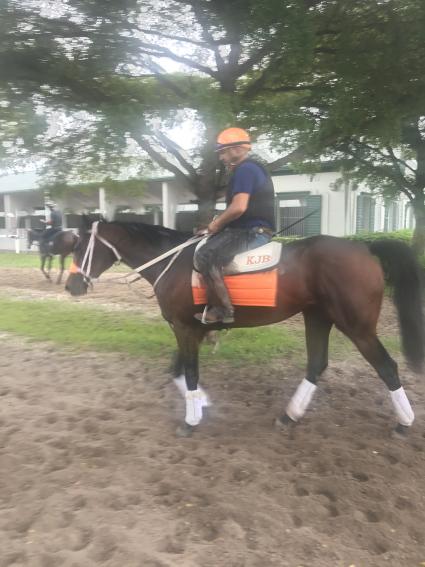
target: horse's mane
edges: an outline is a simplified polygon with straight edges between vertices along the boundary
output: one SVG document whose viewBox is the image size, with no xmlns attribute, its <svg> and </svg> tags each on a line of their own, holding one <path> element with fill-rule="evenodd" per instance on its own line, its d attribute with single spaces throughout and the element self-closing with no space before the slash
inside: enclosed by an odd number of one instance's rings
<svg viewBox="0 0 425 567">
<path fill-rule="evenodd" d="M 153 244 L 158 244 L 159 241 L 163 241 L 170 242 L 177 245 L 189 239 L 194 234 L 182 232 L 161 226 L 134 222 L 112 221 L 110 224 L 118 226 L 122 228 L 129 233 L 129 235 L 136 237 L 142 237 Z"/>
</svg>

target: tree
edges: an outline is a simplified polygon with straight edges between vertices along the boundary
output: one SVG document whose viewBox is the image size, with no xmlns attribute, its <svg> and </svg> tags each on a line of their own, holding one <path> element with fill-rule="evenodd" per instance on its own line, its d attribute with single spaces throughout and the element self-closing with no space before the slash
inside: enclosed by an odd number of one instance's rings
<svg viewBox="0 0 425 567">
<path fill-rule="evenodd" d="M 425 4 L 419 0 L 390 0 L 379 2 L 342 0 L 322 3 L 323 15 L 321 31 L 315 47 L 315 73 L 310 85 L 309 106 L 304 107 L 305 121 L 304 140 L 312 153 L 318 151 L 339 160 L 346 176 L 358 181 L 366 181 L 368 186 L 387 197 L 393 197 L 400 193 L 406 195 L 412 206 L 416 221 L 414 236 L 414 248 L 423 255 L 425 251 L 425 75 L 422 70 L 425 57 Z M 285 121 L 275 110 L 271 129 L 278 145 Z M 270 87 L 271 92 L 278 92 L 286 87 L 274 79 Z"/>
<path fill-rule="evenodd" d="M 425 21 L 425 4 L 417 0 L 394 0 L 382 4 L 379 10 L 371 10 L 369 2 L 364 5 L 365 13 L 354 28 L 350 22 L 353 33 L 351 41 L 356 37 L 355 31 L 357 27 L 357 64 L 362 70 L 362 74 L 357 70 L 352 57 L 345 56 L 340 63 L 344 63 L 340 75 L 345 84 L 345 92 L 352 92 L 356 122 L 340 137 L 335 147 L 350 165 L 355 176 L 366 181 L 385 196 L 393 196 L 402 193 L 408 197 L 414 212 L 416 223 L 413 243 L 416 250 L 423 255 L 425 251 L 425 82 L 423 63 L 425 55 L 425 38 L 423 32 Z M 363 34 L 357 26 L 361 21 Z M 355 46 L 347 46 L 352 53 Z M 344 99 L 339 96 L 339 107 Z M 363 57 L 358 57 L 360 50 Z"/>
<path fill-rule="evenodd" d="M 59 138 L 47 130 L 42 137 L 39 132 L 30 128 L 33 137 L 25 141 L 26 148 L 45 159 L 47 169 L 54 164 L 56 172 L 98 171 L 103 176 L 133 142 L 159 166 L 173 173 L 199 197 L 203 221 L 209 216 L 222 181 L 216 177 L 216 161 L 211 150 L 217 130 L 236 122 L 242 126 L 254 127 L 257 135 L 268 131 L 252 121 L 255 108 L 265 104 L 268 88 L 263 88 L 276 72 L 278 61 L 280 65 L 280 82 L 286 84 L 287 92 L 282 92 L 276 97 L 293 130 L 304 118 L 298 110 L 304 91 L 298 86 L 309 77 L 313 51 L 313 16 L 320 1 L 309 0 L 256 2 L 252 0 L 225 2 L 221 0 L 175 0 L 171 2 L 126 0 L 56 3 L 54 11 L 46 12 L 42 2 L 27 3 L 8 0 L 2 23 L 4 40 L 0 43 L 0 71 L 3 100 L 15 108 L 23 108 L 27 105 L 48 117 L 60 111 L 65 114 L 71 127 L 63 126 Z M 166 134 L 164 127 L 175 124 L 190 112 L 203 135 L 200 150 L 186 156 Z M 20 121 L 17 129 L 9 135 L 17 137 L 25 128 L 26 122 Z M 164 68 L 164 61 L 172 62 L 177 68 L 170 71 Z M 5 91 L 6 80 L 12 88 Z M 9 143 L 8 154 L 15 144 Z"/>
<path fill-rule="evenodd" d="M 8 0 L 1 23 L 0 60 L 1 115 L 4 140 L 8 141 L 6 155 L 31 155 L 45 157 L 47 169 L 63 176 L 107 177 L 124 166 L 136 173 L 140 164 L 146 172 L 147 158 L 158 167 L 170 172 L 195 193 L 201 205 L 201 220 L 207 220 L 223 183 L 212 151 L 215 134 L 223 127 L 235 124 L 249 128 L 255 136 L 267 135 L 283 156 L 269 165 L 271 169 L 306 156 L 337 155 L 353 178 L 363 179 L 386 194 L 405 193 L 412 202 L 416 218 L 415 242 L 420 249 L 425 242 L 424 171 L 424 76 L 421 69 L 424 58 L 424 6 L 421 0 L 357 0 L 234 1 L 214 0 L 121 0 L 56 3 L 54 11 L 46 12 L 43 3 Z M 167 134 L 167 129 L 183 121 L 189 115 L 200 132 L 199 149 L 186 154 Z M 66 117 L 56 135 L 51 127 L 53 113 Z"/>
</svg>

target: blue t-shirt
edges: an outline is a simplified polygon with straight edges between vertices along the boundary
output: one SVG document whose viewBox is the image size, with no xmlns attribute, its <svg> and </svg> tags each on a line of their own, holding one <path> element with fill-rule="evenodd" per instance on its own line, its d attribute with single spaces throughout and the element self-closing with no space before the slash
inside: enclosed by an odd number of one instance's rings
<svg viewBox="0 0 425 567">
<path fill-rule="evenodd" d="M 236 169 L 230 180 L 230 196 L 232 197 L 237 194 L 241 193 L 245 193 L 252 195 L 263 188 L 268 179 L 263 169 L 258 165 L 250 161 L 242 162 Z M 258 218 L 251 218 L 243 224 L 248 228 L 259 226 L 264 226 L 270 228 L 269 224 L 262 219 Z"/>
<path fill-rule="evenodd" d="M 230 180 L 231 190 L 232 196 L 238 193 L 247 193 L 251 195 L 256 191 L 263 187 L 267 179 L 264 170 L 256 164 L 250 161 L 239 165 Z"/>
</svg>

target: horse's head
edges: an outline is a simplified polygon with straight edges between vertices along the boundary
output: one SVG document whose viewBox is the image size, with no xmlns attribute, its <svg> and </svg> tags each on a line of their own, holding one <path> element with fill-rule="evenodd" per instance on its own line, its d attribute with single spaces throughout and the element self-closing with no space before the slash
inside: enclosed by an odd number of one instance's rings
<svg viewBox="0 0 425 567">
<path fill-rule="evenodd" d="M 70 267 L 70 274 L 66 282 L 65 289 L 75 296 L 86 294 L 92 279 L 97 278 L 115 262 L 120 259 L 113 243 L 117 237 L 114 234 L 114 227 L 105 222 L 94 222 L 91 226 L 86 224 L 80 229 L 78 242 L 74 250 L 73 262 Z"/>
</svg>

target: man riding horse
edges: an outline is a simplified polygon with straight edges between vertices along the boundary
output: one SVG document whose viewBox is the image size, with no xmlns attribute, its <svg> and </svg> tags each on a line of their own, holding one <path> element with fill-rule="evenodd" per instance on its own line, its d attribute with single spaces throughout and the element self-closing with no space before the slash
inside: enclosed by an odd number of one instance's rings
<svg viewBox="0 0 425 567">
<path fill-rule="evenodd" d="M 42 234 L 40 238 L 40 245 L 44 248 L 48 248 L 53 241 L 56 234 L 62 231 L 62 214 L 53 201 L 49 200 L 45 202 L 46 208 L 46 220 L 42 221 L 46 224 L 46 230 Z"/>
<path fill-rule="evenodd" d="M 205 244 L 201 246 L 196 255 L 196 263 L 207 287 L 209 309 L 206 314 L 197 313 L 194 317 L 206 324 L 214 324 L 220 322 L 228 324 L 234 322 L 234 309 L 223 279 L 223 267 L 230 262 L 237 253 L 258 247 L 269 242 L 275 229 L 275 198 L 273 184 L 270 176 L 263 165 L 248 155 L 251 148 L 251 141 L 248 132 L 239 128 L 227 128 L 218 135 L 216 149 L 219 158 L 231 172 L 230 178 L 226 194 L 226 210 L 214 218 L 207 227 L 208 238 Z"/>
</svg>

